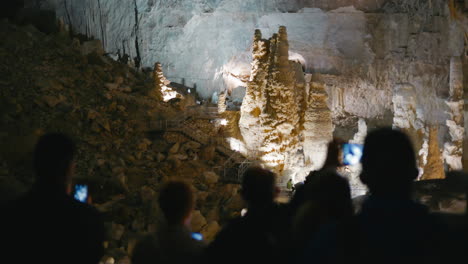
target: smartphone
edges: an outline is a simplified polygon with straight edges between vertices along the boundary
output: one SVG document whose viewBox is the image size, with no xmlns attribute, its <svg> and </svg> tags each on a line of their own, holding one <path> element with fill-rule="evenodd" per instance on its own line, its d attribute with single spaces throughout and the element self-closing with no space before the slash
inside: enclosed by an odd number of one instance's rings
<svg viewBox="0 0 468 264">
<path fill-rule="evenodd" d="M 359 144 L 346 143 L 342 145 L 342 149 L 343 157 L 342 155 L 343 165 L 355 165 L 359 163 L 360 163 L 363 152 L 363 145 Z"/>
<path fill-rule="evenodd" d="M 199 233 L 193 232 L 192 231 L 191 237 L 196 240 L 200 241 L 203 240 L 203 235 Z"/>
<path fill-rule="evenodd" d="M 74 187 L 73 197 L 77 200 L 81 202 L 85 203 L 87 202 L 88 194 L 88 186 L 85 184 L 75 184 Z"/>
</svg>

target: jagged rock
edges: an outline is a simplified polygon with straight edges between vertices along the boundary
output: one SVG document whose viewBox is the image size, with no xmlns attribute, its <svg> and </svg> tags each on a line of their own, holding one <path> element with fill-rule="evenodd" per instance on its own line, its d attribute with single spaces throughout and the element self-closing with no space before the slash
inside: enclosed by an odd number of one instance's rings
<svg viewBox="0 0 468 264">
<path fill-rule="evenodd" d="M 154 82 L 154 87 L 151 93 L 149 93 L 156 97 L 160 96 L 161 95 L 163 100 L 166 102 L 170 101 L 172 99 L 177 97 L 181 97 L 181 95 L 171 88 L 166 85 L 170 85 L 170 81 L 167 80 L 163 74 L 161 65 L 158 61 L 154 66 L 153 74 Z"/>
<path fill-rule="evenodd" d="M 168 153 L 171 154 L 175 154 L 179 152 L 180 144 L 178 141 L 177 143 L 176 143 L 169 149 Z"/>
<path fill-rule="evenodd" d="M 54 36 L 37 36 L 27 41 L 33 41 L 34 48 L 26 47 L 27 43 L 14 41 L 17 35 L 27 35 L 30 29 L 20 29 L 13 26 L 6 31 L 0 20 L 0 35 L 7 45 L 0 45 L 0 52 L 3 56 L 0 62 L 1 86 L 15 89 L 2 89 L 0 100 L 2 106 L 0 140 L 7 143 L 19 128 L 24 133 L 34 132 L 34 139 L 22 141 L 30 143 L 26 154 L 30 152 L 38 136 L 44 133 L 45 127 L 69 133 L 77 142 L 78 159 L 77 174 L 89 176 L 100 190 L 93 194 L 94 206 L 115 222 L 107 227 L 110 240 L 107 244 L 106 255 L 114 258 L 117 262 L 122 260 L 127 252 L 126 246 L 130 247 L 130 236 L 132 232 L 155 231 L 160 225 L 161 214 L 156 208 L 155 198 L 157 189 L 167 180 L 177 177 L 185 177 L 196 184 L 205 185 L 205 191 L 197 202 L 197 209 L 203 212 L 217 211 L 211 207 L 222 198 L 210 194 L 201 173 L 207 169 L 208 161 L 215 165 L 216 160 L 188 160 L 187 151 L 195 159 L 202 145 L 189 139 L 177 132 L 172 132 L 172 137 L 156 137 L 146 129 L 141 129 L 141 123 L 149 123 L 153 118 L 160 117 L 169 120 L 181 115 L 169 105 L 148 96 L 144 92 L 152 88 L 146 77 L 115 62 L 109 61 L 104 64 L 91 64 L 81 55 L 79 41 L 71 48 L 71 40 L 64 41 Z M 5 154 L 6 150 L 2 144 L 0 159 L 0 180 L 3 192 L 0 199 L 11 199 L 13 192 L 24 192 L 30 185 L 32 172 L 25 168 L 18 169 L 11 164 L 3 165 L 5 157 L 12 158 Z M 211 136 L 214 125 L 205 120 L 197 123 L 193 129 L 198 135 Z M 200 214 L 198 221 L 198 232 L 207 224 L 206 219 Z M 214 146 L 210 146 L 210 154 L 204 156 L 208 159 L 216 157 Z M 60 110 L 61 106 L 70 104 L 73 110 L 65 113 Z M 210 221 L 222 221 L 217 214 L 209 213 Z M 15 153 L 23 153 L 21 144 L 14 144 Z M 175 153 L 165 154 L 172 146 Z M 8 185 L 4 184 L 4 175 L 8 176 Z M 11 178 L 20 181 L 17 185 Z M 5 32 L 13 33 L 5 37 Z M 19 49 L 14 51 L 9 48 L 14 47 Z M 22 154 L 21 160 L 27 156 Z M 16 83 L 23 84 L 16 87 Z"/>
<path fill-rule="evenodd" d="M 206 219 L 205 218 L 201 213 L 199 210 L 194 210 L 196 211 L 193 211 L 191 222 L 191 229 L 195 232 L 200 232 L 202 229 L 207 223 Z"/>
<path fill-rule="evenodd" d="M 205 182 L 209 185 L 214 184 L 218 182 L 219 176 L 215 173 L 211 171 L 207 171 L 203 173 L 203 175 Z"/>
<path fill-rule="evenodd" d="M 206 241 L 211 241 L 213 240 L 220 229 L 220 228 L 219 224 L 215 221 L 210 221 L 201 231 L 201 232 L 203 236 Z"/>
<path fill-rule="evenodd" d="M 176 154 L 171 156 L 180 160 L 187 160 L 188 158 L 188 156 L 186 155 L 180 154 Z"/>
<path fill-rule="evenodd" d="M 193 141 L 189 141 L 185 143 L 181 146 L 181 147 L 180 151 L 183 152 L 187 153 L 190 150 L 195 151 L 195 150 L 200 148 L 201 146 L 201 144 L 197 142 Z"/>
<path fill-rule="evenodd" d="M 101 56 L 104 54 L 104 50 L 102 44 L 100 40 L 89 40 L 91 41 L 86 41 L 83 43 L 82 43 L 80 48 L 81 54 L 85 56 L 90 54 L 92 53 L 96 53 L 96 54 Z"/>
</svg>

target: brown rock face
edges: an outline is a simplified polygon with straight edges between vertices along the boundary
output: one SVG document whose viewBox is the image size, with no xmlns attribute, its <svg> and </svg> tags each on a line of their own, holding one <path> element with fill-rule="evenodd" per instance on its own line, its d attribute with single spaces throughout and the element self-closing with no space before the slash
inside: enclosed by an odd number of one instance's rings
<svg viewBox="0 0 468 264">
<path fill-rule="evenodd" d="M 448 111 L 449 119 L 446 120 L 446 125 L 449 129 L 450 141 L 444 144 L 444 158 L 449 170 L 461 170 L 462 168 L 463 144 L 464 132 L 464 110 L 463 87 L 463 74 L 461 58 L 459 57 L 452 57 L 450 61 L 450 82 L 449 97 L 446 103 L 450 110 Z"/>
<path fill-rule="evenodd" d="M 428 152 L 426 164 L 424 166 L 424 172 L 422 176 L 421 175 L 421 180 L 436 179 L 441 179 L 445 178 L 444 166 L 440 148 L 439 149 L 438 133 L 438 129 L 435 125 L 429 128 L 428 148 Z"/>
</svg>

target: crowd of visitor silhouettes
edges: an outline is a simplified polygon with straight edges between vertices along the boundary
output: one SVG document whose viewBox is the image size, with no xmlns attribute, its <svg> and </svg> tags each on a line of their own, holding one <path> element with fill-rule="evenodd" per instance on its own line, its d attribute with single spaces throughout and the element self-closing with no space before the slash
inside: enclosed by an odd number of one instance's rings
<svg viewBox="0 0 468 264">
<path fill-rule="evenodd" d="M 285 204 L 276 204 L 275 199 L 279 192 L 276 182 L 276 175 L 267 169 L 252 167 L 244 173 L 241 188 L 241 194 L 247 205 L 247 212 L 224 226 L 211 244 L 199 239 L 190 231 L 190 222 L 195 203 L 194 191 L 186 182 L 172 180 L 164 184 L 159 196 L 159 205 L 166 219 L 166 224 L 137 243 L 131 257 L 134 264 L 151 263 L 395 263 L 450 263 L 459 258 L 466 258 L 467 235 L 465 227 L 452 228 L 440 215 L 432 213 L 423 205 L 412 199 L 412 185 L 418 174 L 414 150 L 410 141 L 404 133 L 390 128 L 382 128 L 370 132 L 365 140 L 360 179 L 369 188 L 369 193 L 358 213 L 354 210 L 348 181 L 337 173 L 338 159 L 338 145 L 335 141 L 330 144 L 326 161 L 322 169 L 310 173 L 303 184 L 297 187 L 290 202 Z M 90 204 L 78 202 L 70 196 L 72 178 L 75 165 L 75 145 L 68 137 L 61 134 L 47 134 L 40 138 L 34 151 L 35 185 L 27 194 L 3 207 L 1 219 L 1 258 L 7 263 L 98 263 L 103 255 L 105 235 L 103 222 L 98 212 Z"/>
</svg>

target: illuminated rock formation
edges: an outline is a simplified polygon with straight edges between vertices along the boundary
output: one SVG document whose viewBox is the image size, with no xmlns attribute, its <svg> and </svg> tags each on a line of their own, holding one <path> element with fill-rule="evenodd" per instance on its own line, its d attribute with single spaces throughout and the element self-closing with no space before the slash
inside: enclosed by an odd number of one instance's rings
<svg viewBox="0 0 468 264">
<path fill-rule="evenodd" d="M 171 82 L 163 75 L 162 68 L 161 64 L 158 61 L 154 66 L 153 74 L 154 84 L 154 92 L 160 91 L 165 102 L 169 101 L 169 100 L 177 97 L 181 97 L 181 95 L 168 86 Z"/>
<path fill-rule="evenodd" d="M 227 107 L 226 102 L 227 93 L 225 92 L 223 92 L 219 95 L 218 100 L 218 113 L 221 114 L 225 112 Z"/>
<path fill-rule="evenodd" d="M 306 162 L 311 169 L 315 170 L 320 168 L 325 160 L 326 156 L 328 143 L 332 140 L 333 126 L 331 116 L 331 112 L 327 104 L 328 94 L 326 93 L 324 85 L 318 82 L 313 81 L 309 83 L 309 90 L 307 102 L 307 106 L 304 117 L 304 151 Z"/>
<path fill-rule="evenodd" d="M 288 60 L 288 41 L 285 27 L 280 27 L 278 34 L 274 34 L 269 40 L 262 39 L 261 32 L 256 29 L 253 44 L 253 59 L 251 76 L 241 108 L 241 115 L 239 126 L 248 151 L 260 151 L 261 160 L 268 166 L 280 173 L 292 169 L 289 165 L 298 163 L 297 154 L 301 150 L 300 137 L 301 126 L 300 121 L 301 117 L 297 96 L 294 63 Z"/>
<path fill-rule="evenodd" d="M 448 114 L 450 118 L 446 120 L 446 124 L 449 130 L 450 140 L 444 144 L 444 158 L 449 170 L 458 170 L 462 169 L 463 144 L 464 128 L 464 119 L 463 83 L 463 76 L 462 63 L 460 57 L 452 57 L 450 63 L 450 83 L 449 98 L 447 102 L 446 102 L 450 110 Z"/>
<path fill-rule="evenodd" d="M 441 179 L 445 178 L 444 167 L 441 150 L 440 150 L 438 138 L 438 130 L 437 126 L 429 126 L 428 139 L 424 143 L 422 148 L 420 152 L 421 157 L 422 151 L 426 150 L 427 152 L 422 161 L 420 161 L 420 166 L 423 168 L 421 177 L 420 178 L 421 180 L 434 179 Z"/>
<path fill-rule="evenodd" d="M 413 143 L 414 148 L 417 153 L 419 153 L 418 161 L 418 165 L 420 168 L 420 174 L 422 174 L 424 165 L 426 162 L 428 154 L 429 153 L 427 148 L 428 134 L 423 119 L 424 119 L 423 114 L 419 106 L 418 97 L 414 86 L 408 83 L 404 83 L 396 86 L 393 91 L 393 98 L 392 96 L 394 118 L 393 116 L 393 127 L 398 128 L 405 132 L 410 138 Z"/>
</svg>

